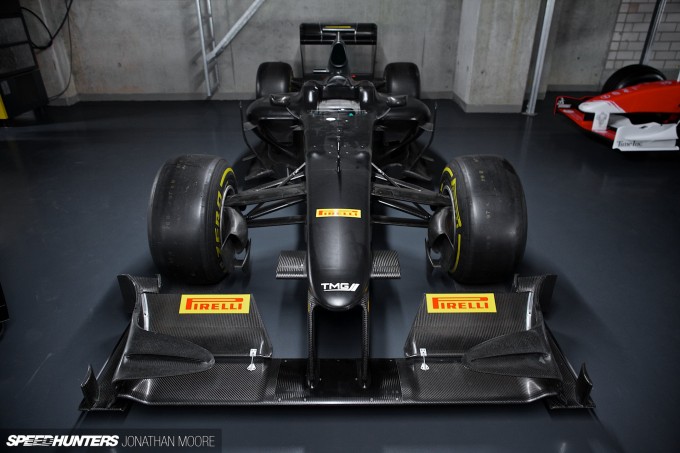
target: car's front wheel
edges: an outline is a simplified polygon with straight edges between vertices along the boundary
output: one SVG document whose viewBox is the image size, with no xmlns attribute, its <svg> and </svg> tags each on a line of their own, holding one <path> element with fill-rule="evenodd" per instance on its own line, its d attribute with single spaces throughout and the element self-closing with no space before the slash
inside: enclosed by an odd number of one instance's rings
<svg viewBox="0 0 680 453">
<path fill-rule="evenodd" d="M 233 170 L 224 159 L 208 155 L 186 155 L 168 160 L 159 171 L 154 182 L 148 210 L 148 235 L 150 251 L 155 264 L 161 273 L 186 282 L 198 284 L 216 283 L 234 268 L 235 256 L 247 246 L 247 230 L 240 212 L 224 206 L 225 199 L 237 192 L 236 180 Z"/>
<path fill-rule="evenodd" d="M 480 155 L 458 157 L 450 162 L 441 175 L 439 191 L 450 199 L 451 205 L 435 213 L 430 228 L 428 242 L 432 250 L 440 256 L 441 267 L 447 270 L 454 279 L 462 283 L 495 283 L 509 277 L 515 272 L 524 253 L 527 235 L 527 214 L 524 194 L 520 180 L 512 165 L 502 157 Z"/>
</svg>

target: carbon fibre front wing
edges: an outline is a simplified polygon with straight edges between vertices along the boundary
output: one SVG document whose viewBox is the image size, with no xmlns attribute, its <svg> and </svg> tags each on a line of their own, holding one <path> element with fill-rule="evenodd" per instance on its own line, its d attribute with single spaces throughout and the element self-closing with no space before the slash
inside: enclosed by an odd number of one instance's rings
<svg viewBox="0 0 680 453">
<path fill-rule="evenodd" d="M 583 365 L 576 375 L 543 321 L 541 306 L 549 301 L 555 281 L 555 276 L 516 278 L 511 291 L 502 293 L 437 295 L 425 295 L 404 347 L 405 357 L 398 359 L 367 359 L 368 378 L 362 386 L 362 359 L 314 359 L 273 359 L 271 343 L 252 296 L 216 296 L 204 305 L 217 311 L 207 314 L 185 312 L 195 302 L 187 295 L 161 294 L 158 279 L 118 276 L 125 300 L 134 304 L 132 321 L 98 376 L 89 368 L 82 386 L 84 396 L 80 410 L 124 410 L 131 401 L 152 405 L 296 405 L 347 404 L 370 405 L 527 403 L 543 398 L 549 408 L 591 408 L 595 406 L 590 396 L 592 384 Z M 320 378 L 312 386 L 308 380 L 310 365 Z M 455 311 L 456 306 L 474 310 Z"/>
</svg>

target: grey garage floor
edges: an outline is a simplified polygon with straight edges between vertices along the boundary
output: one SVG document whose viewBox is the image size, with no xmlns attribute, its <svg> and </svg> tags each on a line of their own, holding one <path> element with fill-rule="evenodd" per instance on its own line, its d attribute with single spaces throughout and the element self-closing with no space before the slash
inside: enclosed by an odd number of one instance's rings
<svg viewBox="0 0 680 453">
<path fill-rule="evenodd" d="M 504 114 L 463 114 L 451 101 L 439 101 L 439 126 L 432 150 L 444 161 L 460 154 L 497 153 L 512 161 L 523 181 L 529 212 L 529 236 L 522 274 L 555 272 L 559 277 L 547 322 L 574 366 L 586 362 L 595 385 L 593 397 L 598 407 L 593 411 L 549 413 L 542 403 L 513 407 L 207 408 L 163 409 L 135 406 L 126 414 L 80 414 L 77 409 L 81 397 L 79 385 L 89 363 L 99 370 L 128 322 L 115 279 L 118 273 L 155 274 L 147 247 L 146 206 L 154 174 L 167 158 L 183 153 L 214 153 L 235 161 L 243 154 L 237 102 L 89 103 L 51 110 L 53 123 L 0 129 L 0 278 L 11 316 L 0 342 L 0 429 L 143 428 L 220 428 L 225 451 L 322 452 L 346 451 L 369 452 L 538 452 L 679 451 L 680 346 L 680 153 L 620 154 L 552 112 L 550 95 L 535 118 Z M 253 231 L 252 275 L 232 275 L 219 286 L 226 291 L 254 293 L 278 358 L 305 356 L 304 303 L 298 282 L 273 279 L 278 250 L 297 248 L 299 236 L 296 226 Z M 377 357 L 399 357 L 422 292 L 446 291 L 454 286 L 446 277 L 425 274 L 424 232 L 417 229 L 388 228 L 385 241 L 400 253 L 403 279 L 376 284 L 373 297 L 373 354 Z M 343 331 L 333 331 L 339 340 L 330 343 L 328 354 L 339 353 Z"/>
</svg>

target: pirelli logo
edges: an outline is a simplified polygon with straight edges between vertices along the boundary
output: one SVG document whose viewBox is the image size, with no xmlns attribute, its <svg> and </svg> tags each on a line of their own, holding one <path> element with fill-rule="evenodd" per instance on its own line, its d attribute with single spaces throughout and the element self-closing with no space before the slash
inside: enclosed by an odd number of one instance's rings
<svg viewBox="0 0 680 453">
<path fill-rule="evenodd" d="M 353 209 L 344 209 L 328 208 L 323 209 L 316 209 L 316 217 L 342 217 L 357 218 L 361 218 L 361 210 Z"/>
<path fill-rule="evenodd" d="M 189 294 L 181 296 L 179 314 L 245 314 L 249 313 L 250 303 L 250 294 L 224 295 L 196 295 Z"/>
<path fill-rule="evenodd" d="M 496 313 L 496 307 L 494 293 L 469 293 L 467 294 L 426 294 L 427 308 L 428 313 Z"/>
</svg>

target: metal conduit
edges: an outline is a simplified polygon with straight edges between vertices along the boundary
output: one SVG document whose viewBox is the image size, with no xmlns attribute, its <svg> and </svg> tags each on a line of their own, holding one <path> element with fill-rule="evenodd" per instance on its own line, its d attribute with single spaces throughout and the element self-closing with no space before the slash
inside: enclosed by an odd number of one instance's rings
<svg viewBox="0 0 680 453">
<path fill-rule="evenodd" d="M 215 46 L 214 31 L 211 0 L 207 0 L 207 12 L 209 16 L 208 27 L 212 48 L 209 52 L 206 48 L 206 34 L 203 23 L 203 10 L 201 4 L 201 0 L 195 0 L 198 22 L 199 33 L 201 44 L 201 51 L 207 96 L 211 97 L 214 91 L 210 79 L 209 66 L 226 48 L 239 32 L 252 17 L 266 0 L 254 0 L 250 6 L 230 29 L 222 40 Z M 219 84 L 219 75 L 216 70 L 216 84 Z"/>
<path fill-rule="evenodd" d="M 532 86 L 530 96 L 525 113 L 527 115 L 532 116 L 536 114 L 535 110 L 539 88 L 540 86 L 542 73 L 550 30 L 554 8 L 555 0 L 547 0 L 546 4 L 541 33 L 540 35 Z"/>
</svg>

